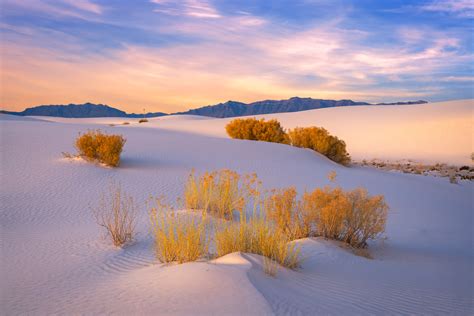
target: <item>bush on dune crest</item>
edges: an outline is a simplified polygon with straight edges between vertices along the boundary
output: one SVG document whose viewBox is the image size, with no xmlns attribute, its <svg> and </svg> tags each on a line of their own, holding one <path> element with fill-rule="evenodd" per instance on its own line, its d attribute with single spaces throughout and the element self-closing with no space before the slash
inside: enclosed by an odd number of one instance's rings
<svg viewBox="0 0 474 316">
<path fill-rule="evenodd" d="M 346 150 L 346 143 L 335 136 L 330 135 L 326 128 L 310 127 L 300 128 L 291 129 L 288 133 L 290 141 L 293 146 L 304 148 L 308 148 L 318 152 L 324 155 L 330 159 L 340 164 L 347 165 L 350 163 L 350 156 Z"/>
<path fill-rule="evenodd" d="M 235 119 L 230 122 L 226 126 L 226 130 L 229 136 L 233 138 L 240 139 L 253 140 L 288 144 L 288 139 L 287 135 L 277 120 L 272 120 L 266 121 L 263 119 L 258 120 L 254 118 L 250 118 L 246 119 Z"/>
<path fill-rule="evenodd" d="M 277 120 L 266 121 L 263 119 L 258 120 L 254 118 L 246 119 L 234 119 L 226 125 L 226 130 L 230 138 L 262 141 L 289 144 L 298 147 L 311 149 L 324 155 L 335 162 L 345 165 L 350 164 L 350 157 L 347 151 L 345 142 L 337 137 L 330 134 L 325 128 L 313 127 L 296 128 L 291 130 L 287 133 L 285 131 Z"/>
<path fill-rule="evenodd" d="M 120 163 L 120 155 L 126 140 L 122 135 L 109 135 L 99 130 L 90 130 L 87 132 L 79 135 L 75 142 L 75 146 L 79 156 L 87 160 L 100 162 L 112 167 L 117 167 Z"/>
</svg>

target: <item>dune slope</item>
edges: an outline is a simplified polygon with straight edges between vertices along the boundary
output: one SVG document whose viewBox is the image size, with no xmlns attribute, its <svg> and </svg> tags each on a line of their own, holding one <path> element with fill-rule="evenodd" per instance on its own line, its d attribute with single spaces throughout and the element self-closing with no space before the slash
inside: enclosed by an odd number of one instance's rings
<svg viewBox="0 0 474 316">
<path fill-rule="evenodd" d="M 156 120 L 147 126 L 135 124 L 111 127 L 95 122 L 68 120 L 52 123 L 46 122 L 1 120 L 0 125 L 2 137 L 1 163 L 2 185 L 0 195 L 2 310 L 5 314 L 93 313 L 236 314 L 367 314 L 382 313 L 413 314 L 473 314 L 472 182 L 463 181 L 455 186 L 445 179 L 393 173 L 357 167 L 349 168 L 342 167 L 311 151 L 278 144 L 233 140 L 215 134 L 203 135 L 201 131 L 172 130 L 159 124 L 165 120 Z M 363 185 L 373 194 L 384 194 L 391 209 L 389 216 L 385 242 L 371 245 L 372 260 L 356 256 L 336 244 L 318 239 L 301 239 L 305 261 L 298 271 L 280 270 L 276 278 L 270 278 L 262 272 L 260 256 L 245 254 L 232 254 L 214 261 L 165 266 L 158 263 L 154 257 L 145 204 L 150 195 L 165 195 L 172 201 L 182 194 L 184 182 L 192 167 L 199 171 L 229 168 L 242 172 L 256 172 L 267 188 L 295 185 L 300 192 L 329 184 L 326 175 L 330 170 L 336 170 L 338 184 L 348 189 Z M 92 217 L 90 207 L 97 203 L 101 192 L 111 180 L 117 181 L 140 202 L 141 215 L 136 243 L 124 249 L 117 249 L 110 246 Z M 116 169 L 105 168 L 88 163 L 64 160 L 61 151 L 73 151 L 72 144 L 77 133 L 98 126 L 108 131 L 122 133 L 127 139 L 121 167 Z M 196 128 L 218 120 L 198 120 L 188 117 L 175 120 L 174 124 Z"/>
</svg>

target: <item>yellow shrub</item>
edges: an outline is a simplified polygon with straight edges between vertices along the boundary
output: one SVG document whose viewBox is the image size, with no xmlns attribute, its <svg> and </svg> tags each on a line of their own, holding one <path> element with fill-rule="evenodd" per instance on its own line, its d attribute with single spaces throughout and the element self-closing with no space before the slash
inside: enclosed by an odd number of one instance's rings
<svg viewBox="0 0 474 316">
<path fill-rule="evenodd" d="M 175 212 L 172 208 L 165 204 L 158 198 L 155 207 L 151 208 L 150 213 L 150 218 L 152 231 L 155 241 L 155 252 L 158 259 L 162 262 L 175 262 L 182 263 L 196 260 L 208 254 L 208 247 L 209 243 L 206 234 L 206 219 L 191 217 Z"/>
<path fill-rule="evenodd" d="M 226 131 L 231 138 L 253 140 L 280 143 L 288 143 L 288 139 L 287 135 L 277 120 L 272 120 L 266 121 L 263 119 L 258 120 L 254 118 L 249 118 L 245 119 L 235 119 L 228 123 L 226 127 Z"/>
<path fill-rule="evenodd" d="M 99 205 L 95 208 L 93 208 L 93 214 L 98 224 L 106 229 L 108 235 L 115 246 L 120 247 L 133 240 L 135 233 L 135 227 L 138 213 L 137 212 L 137 208 L 132 197 L 123 192 L 120 186 L 121 185 L 111 184 L 109 193 L 103 193 Z"/>
<path fill-rule="evenodd" d="M 310 193 L 305 193 L 302 202 L 302 210 L 314 225 L 316 229 L 317 234 L 327 238 L 344 241 L 354 247 L 366 247 L 368 239 L 374 239 L 381 235 L 385 230 L 388 208 L 383 196 L 369 196 L 366 190 L 361 188 L 346 192 L 339 188 L 332 189 L 327 187 L 323 189 L 317 189 Z"/>
<path fill-rule="evenodd" d="M 242 177 L 237 173 L 231 170 L 223 169 L 223 170 L 206 173 L 197 178 L 192 170 L 186 184 L 184 192 L 184 200 L 187 209 L 194 209 L 205 210 L 218 217 L 227 219 L 231 219 L 234 211 L 242 211 L 246 204 L 247 198 L 249 193 L 248 186 L 250 182 L 254 179 L 248 176 Z"/>
<path fill-rule="evenodd" d="M 312 127 L 300 128 L 291 129 L 288 133 L 289 138 L 292 145 L 297 147 L 308 148 L 318 152 L 324 155 L 335 162 L 345 165 L 350 164 L 350 157 L 346 150 L 346 145 L 344 141 L 334 136 L 330 135 L 328 131 L 324 128 Z"/>
<path fill-rule="evenodd" d="M 294 269 L 299 266 L 300 260 L 299 255 L 300 249 L 293 244 L 289 243 L 290 239 L 286 234 L 277 229 L 262 217 L 253 216 L 248 222 L 242 215 L 240 222 L 234 222 L 222 228 L 217 228 L 215 232 L 215 237 L 217 256 L 222 256 L 236 251 L 259 254 L 277 262 L 283 266 Z"/>
<path fill-rule="evenodd" d="M 264 209 L 265 213 L 269 220 L 273 221 L 278 229 L 285 233 L 291 240 L 307 237 L 309 234 L 309 223 L 306 222 L 306 219 L 303 215 L 300 209 L 300 204 L 297 200 L 297 192 L 295 187 L 279 190 L 273 190 L 267 198 L 265 202 Z"/>
<path fill-rule="evenodd" d="M 93 161 L 98 161 L 112 167 L 117 167 L 120 162 L 120 155 L 126 141 L 122 135 L 109 135 L 104 133 L 99 129 L 97 130 L 91 130 L 83 134 L 79 134 L 79 136 L 76 140 L 75 145 L 79 155 L 85 159 Z"/>
</svg>

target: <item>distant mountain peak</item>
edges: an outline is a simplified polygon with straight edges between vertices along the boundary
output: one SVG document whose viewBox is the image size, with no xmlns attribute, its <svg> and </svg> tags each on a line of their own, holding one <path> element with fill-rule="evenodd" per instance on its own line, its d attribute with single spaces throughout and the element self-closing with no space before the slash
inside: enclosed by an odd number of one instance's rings
<svg viewBox="0 0 474 316">
<path fill-rule="evenodd" d="M 197 115 L 221 118 L 228 117 L 246 116 L 264 114 L 301 111 L 341 106 L 371 105 L 370 103 L 353 101 L 349 99 L 338 100 L 318 99 L 314 99 L 310 97 L 301 97 L 295 96 L 285 100 L 266 100 L 249 103 L 245 103 L 231 100 L 219 104 L 206 106 L 184 112 L 174 113 L 175 114 L 182 114 Z M 169 115 L 165 113 L 159 112 L 140 114 L 133 113 L 129 114 L 123 111 L 104 104 L 96 104 L 89 102 L 81 104 L 55 105 L 42 105 L 28 108 L 21 112 L 0 111 L 2 113 L 26 116 L 51 116 L 73 118 L 102 117 L 127 117 L 132 118 L 155 117 Z M 427 103 L 427 101 L 419 100 L 417 101 L 411 101 L 391 103 L 379 103 L 376 105 L 394 105 L 417 104 Z"/>
<path fill-rule="evenodd" d="M 89 102 L 79 104 L 55 105 L 42 105 L 28 108 L 21 112 L 1 111 L 4 113 L 25 116 L 50 116 L 72 118 L 108 117 L 128 117 L 133 118 L 144 117 L 153 117 L 167 115 L 166 113 L 156 112 L 157 113 L 135 114 L 128 114 L 121 110 L 102 104 L 96 104 Z"/>
<path fill-rule="evenodd" d="M 334 100 L 314 99 L 309 97 L 303 98 L 295 96 L 285 100 L 266 100 L 249 103 L 244 103 L 230 100 L 224 103 L 220 103 L 215 105 L 210 105 L 195 109 L 190 110 L 186 112 L 176 113 L 179 114 L 186 114 L 207 116 L 220 118 L 265 114 L 287 112 L 292 112 L 323 108 L 337 106 L 364 105 L 369 105 L 369 103 L 363 102 L 355 102 L 351 100 Z"/>
</svg>

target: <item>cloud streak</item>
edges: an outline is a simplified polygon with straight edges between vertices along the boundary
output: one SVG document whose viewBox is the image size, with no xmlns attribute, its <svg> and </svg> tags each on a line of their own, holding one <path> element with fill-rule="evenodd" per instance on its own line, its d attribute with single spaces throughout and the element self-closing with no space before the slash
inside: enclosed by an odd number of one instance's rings
<svg viewBox="0 0 474 316">
<path fill-rule="evenodd" d="M 63 0 L 64 8 L 80 14 L 100 16 L 100 20 L 80 22 L 85 24 L 78 34 L 76 24 L 72 26 L 63 23 L 37 26 L 7 18 L 0 26 L 6 40 L 0 49 L 3 59 L 1 79 L 3 84 L 0 100 L 2 108 L 19 109 L 39 103 L 100 102 L 118 106 L 131 112 L 144 107 L 151 111 L 165 111 L 172 112 L 228 100 L 253 101 L 261 99 L 279 99 L 293 96 L 329 98 L 347 98 L 374 102 L 425 98 L 434 99 L 472 97 L 472 53 L 469 49 L 469 36 L 459 31 L 462 27 L 454 29 L 426 24 L 422 27 L 408 23 L 381 24 L 380 28 L 356 26 L 348 11 L 321 19 L 309 19 L 304 23 L 290 23 L 272 15 L 271 11 L 264 15 L 246 6 L 237 11 L 234 7 L 226 7 L 224 2 L 193 0 L 179 2 L 164 0 L 147 1 L 147 6 L 129 9 L 130 22 L 110 16 L 110 3 L 95 7 L 91 1 L 69 3 Z M 90 37 L 91 32 L 99 31 L 110 38 L 103 40 L 114 44 L 98 45 L 100 37 Z"/>
</svg>

